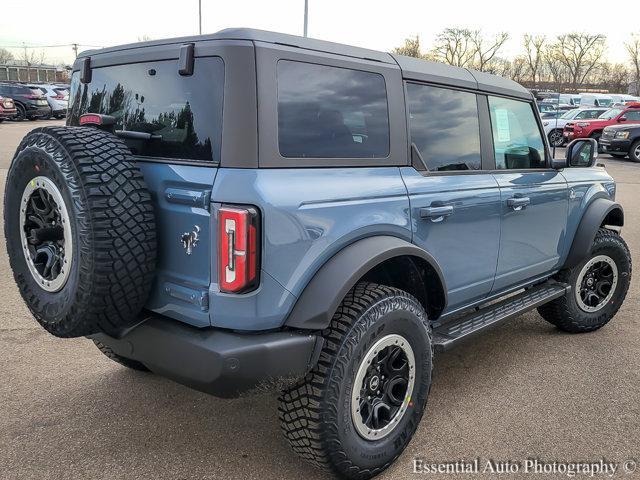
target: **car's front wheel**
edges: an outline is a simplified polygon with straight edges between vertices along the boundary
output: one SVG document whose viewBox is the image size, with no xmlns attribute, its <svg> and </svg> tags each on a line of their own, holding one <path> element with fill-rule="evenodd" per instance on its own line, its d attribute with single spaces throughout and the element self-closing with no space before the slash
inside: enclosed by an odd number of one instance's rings
<svg viewBox="0 0 640 480">
<path fill-rule="evenodd" d="M 317 365 L 302 382 L 281 393 L 279 413 L 285 436 L 295 452 L 315 464 L 346 478 L 370 478 L 385 469 L 400 455 L 411 439 L 422 417 L 431 383 L 432 363 L 431 332 L 424 309 L 416 299 L 404 291 L 371 283 L 358 283 L 346 296 L 324 334 L 324 345 Z"/>
<path fill-rule="evenodd" d="M 609 322 L 615 315 L 624 301 L 630 284 L 632 268 L 631 256 L 628 247 L 620 235 L 613 231 L 601 227 L 596 236 L 589 256 L 574 268 L 563 270 L 558 275 L 558 280 L 571 285 L 571 291 L 566 295 L 542 306 L 538 310 L 542 317 L 562 330 L 573 333 L 587 332 L 597 330 Z"/>
<path fill-rule="evenodd" d="M 629 152 L 629 158 L 635 162 L 640 162 L 640 139 L 637 139 L 632 145 Z"/>
<path fill-rule="evenodd" d="M 548 134 L 548 138 L 550 146 L 555 147 L 561 147 L 564 143 L 563 133 L 562 130 L 558 129 L 554 129 Z"/>
</svg>

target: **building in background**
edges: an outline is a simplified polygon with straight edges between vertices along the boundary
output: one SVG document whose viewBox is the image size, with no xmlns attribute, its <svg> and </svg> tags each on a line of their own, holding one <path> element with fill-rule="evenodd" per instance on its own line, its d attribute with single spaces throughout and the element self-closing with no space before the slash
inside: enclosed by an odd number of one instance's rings
<svg viewBox="0 0 640 480">
<path fill-rule="evenodd" d="M 26 65 L 20 62 L 11 62 L 13 63 L 0 65 L 0 81 L 26 82 L 41 83 L 68 83 L 70 70 L 68 67 L 42 64 L 43 65 Z"/>
</svg>

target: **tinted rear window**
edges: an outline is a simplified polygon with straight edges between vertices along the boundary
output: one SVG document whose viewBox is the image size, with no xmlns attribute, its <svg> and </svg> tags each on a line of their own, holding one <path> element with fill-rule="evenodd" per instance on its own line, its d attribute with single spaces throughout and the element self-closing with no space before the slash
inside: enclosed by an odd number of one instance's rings
<svg viewBox="0 0 640 480">
<path fill-rule="evenodd" d="M 407 83 L 407 94 L 410 118 L 410 129 L 411 141 L 418 150 L 430 171 L 477 170 L 481 168 L 480 139 L 477 100 L 473 93 L 423 85 Z"/>
<path fill-rule="evenodd" d="M 281 60 L 278 64 L 277 74 L 278 88 L 278 132 L 280 153 L 283 157 L 306 158 L 383 158 L 389 156 L 389 122 L 385 81 L 381 74 L 335 67 Z"/>
<path fill-rule="evenodd" d="M 90 84 L 80 84 L 78 71 L 73 74 L 71 87 L 69 125 L 78 125 L 81 114 L 94 113 L 110 115 L 116 118 L 116 129 L 153 134 L 154 139 L 142 142 L 127 142 L 135 154 L 144 156 L 220 162 L 224 77 L 224 63 L 220 57 L 196 58 L 193 76 L 179 76 L 177 61 L 173 60 L 96 68 L 92 70 L 92 80 Z"/>
</svg>

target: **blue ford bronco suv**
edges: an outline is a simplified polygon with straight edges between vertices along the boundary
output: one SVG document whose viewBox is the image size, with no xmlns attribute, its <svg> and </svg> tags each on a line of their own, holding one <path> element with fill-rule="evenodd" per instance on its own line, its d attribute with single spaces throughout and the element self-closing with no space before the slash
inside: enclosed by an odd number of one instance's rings
<svg viewBox="0 0 640 480">
<path fill-rule="evenodd" d="M 130 368 L 150 371 L 223 398 L 273 389 L 280 393 L 279 415 L 284 434 L 296 453 L 344 478 L 370 478 L 385 469 L 401 454 L 419 425 L 430 390 L 434 352 L 444 350 L 493 325 L 535 308 L 545 320 L 568 332 L 590 332 L 603 326 L 617 313 L 630 287 L 631 255 L 619 232 L 624 217 L 612 178 L 596 164 L 597 145 L 591 138 L 571 142 L 565 159 L 552 159 L 532 95 L 518 84 L 493 75 L 365 49 L 256 30 L 230 29 L 211 35 L 147 42 L 85 52 L 73 64 L 68 126 L 37 128 L 23 139 L 10 166 L 5 195 L 5 239 L 16 283 L 35 319 L 55 337 L 89 337 L 107 357 Z"/>
</svg>

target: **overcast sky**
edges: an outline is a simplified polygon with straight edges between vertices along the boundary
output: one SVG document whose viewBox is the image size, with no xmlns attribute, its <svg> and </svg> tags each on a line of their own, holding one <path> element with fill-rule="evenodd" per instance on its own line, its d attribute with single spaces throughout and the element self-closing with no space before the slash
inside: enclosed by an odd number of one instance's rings
<svg viewBox="0 0 640 480">
<path fill-rule="evenodd" d="M 599 32 L 607 35 L 609 60 L 626 63 L 624 44 L 632 31 L 639 31 L 637 19 L 640 14 L 640 0 L 618 0 L 614 2 L 587 0 L 571 2 L 557 0 L 513 1 L 452 0 L 448 1 L 418 0 L 309 0 L 309 36 L 322 39 L 386 51 L 400 45 L 407 36 L 419 35 L 423 46 L 427 48 L 437 32 L 447 27 L 480 28 L 488 34 L 506 30 L 512 37 L 502 54 L 512 56 L 520 52 L 523 33 L 544 34 L 550 37 L 571 31 Z M 144 35 L 153 39 L 198 34 L 198 0 L 110 0 L 106 1 L 84 0 L 0 0 L 0 46 L 30 45 L 35 46 L 77 43 L 87 45 L 79 49 L 135 42 Z M 304 0 L 202 0 L 203 33 L 211 33 L 227 27 L 251 27 L 302 35 Z M 49 63 L 72 62 L 73 52 L 70 46 L 43 49 Z"/>
</svg>

